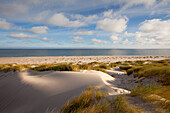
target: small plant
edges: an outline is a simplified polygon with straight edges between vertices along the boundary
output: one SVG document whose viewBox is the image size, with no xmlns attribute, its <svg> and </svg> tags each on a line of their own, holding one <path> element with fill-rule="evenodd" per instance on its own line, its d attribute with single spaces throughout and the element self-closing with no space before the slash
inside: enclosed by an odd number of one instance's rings
<svg viewBox="0 0 170 113">
<path fill-rule="evenodd" d="M 103 64 L 99 65 L 99 68 L 106 69 L 110 69 L 106 64 Z"/>
<path fill-rule="evenodd" d="M 138 112 L 139 113 L 139 111 L 137 111 L 137 109 L 132 107 L 126 100 L 126 97 L 121 95 L 117 96 L 113 103 L 113 107 L 115 111 L 115 113 L 137 113 Z"/>
<path fill-rule="evenodd" d="M 141 85 L 134 87 L 136 88 L 131 89 L 131 91 L 130 95 L 133 96 L 141 95 L 146 94 L 150 94 L 151 92 L 152 91 L 153 91 L 159 88 L 160 86 L 152 84 L 150 84 L 146 86 Z"/>
<path fill-rule="evenodd" d="M 119 68 L 123 70 L 127 70 L 133 67 L 131 66 L 120 66 Z"/>
<path fill-rule="evenodd" d="M 100 100 L 102 98 L 106 96 L 104 95 L 106 95 L 103 91 L 99 90 L 95 92 L 95 96 L 96 100 Z"/>
</svg>

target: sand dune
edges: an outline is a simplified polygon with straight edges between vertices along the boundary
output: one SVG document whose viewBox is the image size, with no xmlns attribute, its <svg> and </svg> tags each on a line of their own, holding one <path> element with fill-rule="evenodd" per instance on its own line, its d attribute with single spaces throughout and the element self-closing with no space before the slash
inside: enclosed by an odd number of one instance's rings
<svg viewBox="0 0 170 113">
<path fill-rule="evenodd" d="M 19 72 L 11 73 L 13 72 L 8 72 L 8 74 L 2 75 L 1 74 L 0 81 L 0 112 L 3 113 L 33 113 L 44 112 L 48 109 L 53 109 L 54 107 L 57 111 L 58 110 L 63 106 L 65 102 L 74 97 L 77 96 L 90 85 L 95 86 L 93 85 L 98 86 L 105 90 L 109 91 L 110 94 L 115 95 L 122 93 L 126 93 L 129 92 L 120 88 L 118 88 L 114 87 L 120 83 L 116 82 L 115 78 L 112 77 L 104 73 L 96 71 L 73 72 L 42 72 L 26 71 L 22 71 L 24 72 Z"/>
</svg>

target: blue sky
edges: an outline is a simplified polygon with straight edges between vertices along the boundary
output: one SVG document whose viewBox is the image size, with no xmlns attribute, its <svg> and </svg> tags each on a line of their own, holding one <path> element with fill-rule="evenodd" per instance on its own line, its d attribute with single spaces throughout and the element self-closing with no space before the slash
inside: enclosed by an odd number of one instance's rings
<svg viewBox="0 0 170 113">
<path fill-rule="evenodd" d="M 170 0 L 4 0 L 0 0 L 0 48 L 78 48 L 122 48 L 127 49 L 132 48 L 136 49 L 149 48 L 170 48 Z"/>
</svg>

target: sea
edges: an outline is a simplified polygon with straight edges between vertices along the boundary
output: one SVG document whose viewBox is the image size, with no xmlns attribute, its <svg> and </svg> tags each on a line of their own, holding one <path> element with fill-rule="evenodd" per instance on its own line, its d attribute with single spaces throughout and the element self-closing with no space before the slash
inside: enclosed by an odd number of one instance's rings
<svg viewBox="0 0 170 113">
<path fill-rule="evenodd" d="M 170 56 L 170 49 L 0 49 L 0 57 L 33 57 L 50 56 L 131 56 L 135 55 L 140 56 L 145 55 L 162 56 Z"/>
</svg>

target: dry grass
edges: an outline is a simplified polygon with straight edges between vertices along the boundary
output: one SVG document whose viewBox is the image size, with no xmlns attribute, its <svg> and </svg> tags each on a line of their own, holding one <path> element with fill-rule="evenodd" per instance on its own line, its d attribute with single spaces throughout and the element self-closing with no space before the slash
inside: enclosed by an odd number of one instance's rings
<svg viewBox="0 0 170 113">
<path fill-rule="evenodd" d="M 95 91 L 97 90 L 93 87 L 90 87 L 79 96 L 75 98 L 69 102 L 67 102 L 61 110 L 61 113 L 105 113 L 108 109 L 107 105 L 102 102 L 100 102 L 101 99 L 105 97 L 106 94 L 101 91 L 102 90 Z"/>
<path fill-rule="evenodd" d="M 170 86 L 159 86 L 149 85 L 147 86 L 139 86 L 131 90 L 131 94 L 129 95 L 134 96 L 138 96 L 143 100 L 147 102 L 157 102 L 155 103 L 154 104 L 161 108 L 166 109 L 167 112 L 170 112 Z"/>
<path fill-rule="evenodd" d="M 139 113 L 140 111 L 130 105 L 127 101 L 125 96 L 119 95 L 121 96 L 116 96 L 118 97 L 114 100 L 113 105 L 113 107 L 115 111 L 115 113 Z"/>
</svg>

